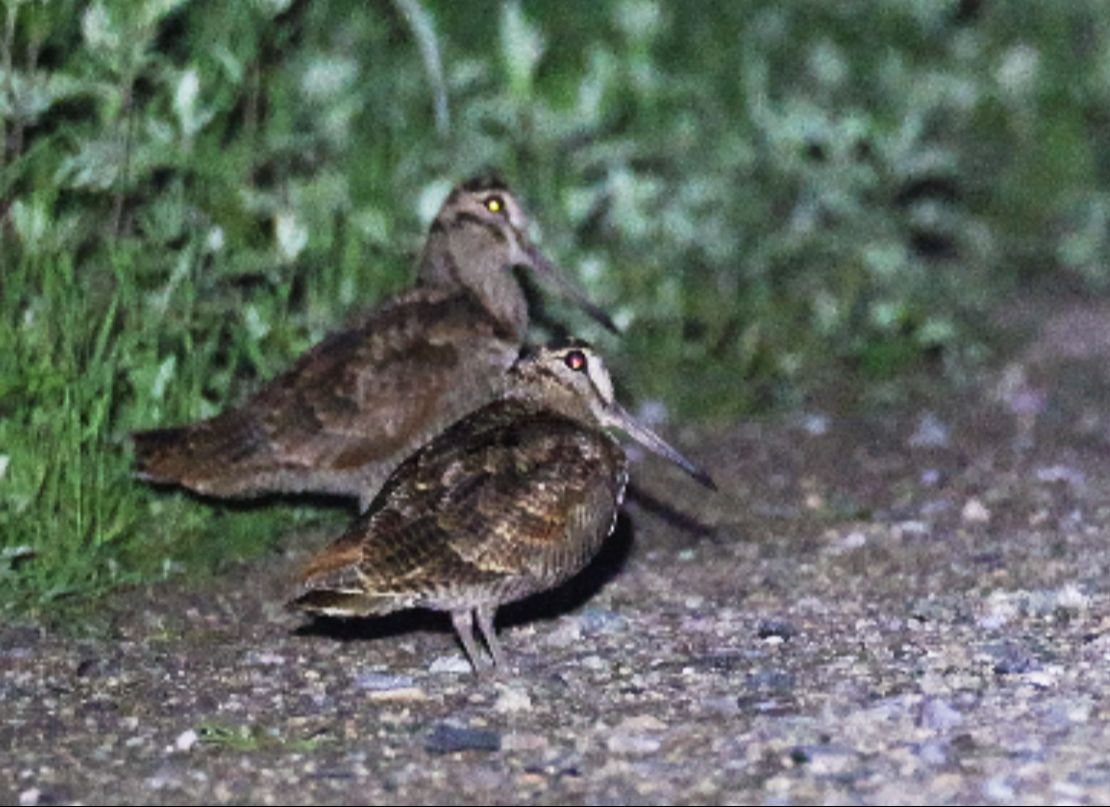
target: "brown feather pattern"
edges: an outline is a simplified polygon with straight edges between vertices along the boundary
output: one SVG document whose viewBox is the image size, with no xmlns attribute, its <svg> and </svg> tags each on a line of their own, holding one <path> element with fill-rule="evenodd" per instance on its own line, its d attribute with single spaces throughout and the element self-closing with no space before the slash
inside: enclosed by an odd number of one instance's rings
<svg viewBox="0 0 1110 807">
<path fill-rule="evenodd" d="M 503 371 L 516 357 L 519 345 L 503 338 L 505 328 L 466 293 L 419 288 L 388 304 L 356 330 L 334 334 L 301 357 L 291 369 L 274 379 L 240 407 L 189 426 L 135 433 L 136 473 L 148 481 L 180 484 L 205 494 L 246 497 L 272 492 L 312 491 L 361 496 L 372 493 L 407 454 L 449 424 L 497 394 L 503 382 Z"/>
<path fill-rule="evenodd" d="M 449 609 L 478 606 L 479 601 L 500 602 L 553 586 L 584 566 L 608 534 L 626 481 L 626 461 L 622 450 L 609 435 L 529 402 L 507 399 L 493 403 L 457 424 L 402 464 L 364 514 L 338 542 L 312 560 L 300 577 L 304 591 L 349 590 L 353 582 L 391 611 L 399 603 Z M 312 596 L 293 603 L 311 610 Z"/>
</svg>

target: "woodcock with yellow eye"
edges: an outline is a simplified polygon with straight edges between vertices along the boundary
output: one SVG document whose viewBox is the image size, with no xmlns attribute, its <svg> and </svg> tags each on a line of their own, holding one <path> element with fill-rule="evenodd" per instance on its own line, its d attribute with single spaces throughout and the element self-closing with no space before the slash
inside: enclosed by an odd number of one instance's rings
<svg viewBox="0 0 1110 807">
<path fill-rule="evenodd" d="M 610 329 L 616 328 L 527 238 L 528 219 L 512 193 L 500 181 L 477 179 L 456 188 L 448 197 L 431 226 L 418 271 L 418 286 L 381 306 L 355 329 L 331 335 L 302 356 L 291 369 L 269 382 L 242 405 L 209 419 L 180 427 L 139 432 L 134 435 L 137 477 L 155 483 L 180 485 L 203 494 L 221 497 L 251 497 L 273 492 L 292 493 L 310 492 L 358 497 L 364 511 L 382 483 L 405 457 L 458 418 L 497 397 L 524 341 L 529 321 L 527 300 L 513 269 L 520 264 L 567 296 Z"/>
<path fill-rule="evenodd" d="M 338 541 L 309 561 L 301 577 L 302 593 L 289 606 L 322 615 L 365 616 L 418 607 L 447 611 L 476 671 L 481 669 L 472 627 L 476 620 L 496 667 L 505 665 L 492 625 L 499 605 L 554 586 L 583 569 L 612 530 L 626 488 L 628 465 L 622 448 L 606 430 L 618 429 L 680 466 L 702 483 L 714 489 L 712 480 L 648 429 L 634 421 L 614 399 L 612 382 L 600 358 L 584 343 L 545 348 L 515 364 L 503 396 L 456 423 L 397 467 L 369 508 Z"/>
</svg>

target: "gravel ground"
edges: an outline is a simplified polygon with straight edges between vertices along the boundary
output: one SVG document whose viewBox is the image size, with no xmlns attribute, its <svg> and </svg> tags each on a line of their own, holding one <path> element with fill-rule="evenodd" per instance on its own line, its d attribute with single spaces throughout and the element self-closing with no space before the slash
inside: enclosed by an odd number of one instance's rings
<svg viewBox="0 0 1110 807">
<path fill-rule="evenodd" d="M 326 535 L 289 535 L 284 553 L 205 584 L 174 583 L 125 593 L 110 603 L 107 628 L 82 641 L 36 627 L 0 626 L 0 803 L 641 803 L 1106 803 L 1110 798 L 1110 554 L 1103 547 L 1110 533 L 1110 309 L 1053 303 L 1037 338 L 1010 363 L 961 391 L 935 389 L 885 410 L 830 403 L 785 418 L 741 424 L 720 434 L 665 429 L 692 457 L 713 470 L 723 492 L 710 496 L 669 467 L 647 459 L 634 464 L 638 494 L 598 562 L 563 590 L 503 611 L 500 625 L 513 670 L 498 679 L 473 678 L 443 617 L 417 613 L 366 622 L 310 622 L 282 610 L 287 575 Z"/>
</svg>

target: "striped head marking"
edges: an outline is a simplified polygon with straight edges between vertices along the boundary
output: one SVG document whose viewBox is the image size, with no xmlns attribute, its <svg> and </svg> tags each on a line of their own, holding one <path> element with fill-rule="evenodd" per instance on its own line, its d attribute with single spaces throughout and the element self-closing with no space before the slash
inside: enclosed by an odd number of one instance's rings
<svg viewBox="0 0 1110 807">
<path fill-rule="evenodd" d="M 620 430 L 653 452 L 676 464 L 705 486 L 716 489 L 715 485 L 707 473 L 695 465 L 648 428 L 638 422 L 615 400 L 613 383 L 602 359 L 586 342 L 577 341 L 541 348 L 532 356 L 521 360 L 517 366 L 518 376 L 543 389 L 540 395 L 543 399 L 550 400 L 572 398 L 578 406 L 564 404 L 560 409 L 572 410 L 586 410 L 602 428 Z"/>
</svg>

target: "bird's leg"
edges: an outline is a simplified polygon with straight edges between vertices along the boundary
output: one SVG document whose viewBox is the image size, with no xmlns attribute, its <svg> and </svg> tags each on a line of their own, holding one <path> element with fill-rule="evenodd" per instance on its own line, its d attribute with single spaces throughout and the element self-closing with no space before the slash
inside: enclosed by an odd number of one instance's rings
<svg viewBox="0 0 1110 807">
<path fill-rule="evenodd" d="M 472 615 L 469 610 L 451 611 L 451 620 L 475 673 L 481 674 L 482 670 L 481 658 L 475 641 Z"/>
<path fill-rule="evenodd" d="M 475 609 L 475 614 L 478 625 L 488 647 L 493 660 L 493 667 L 504 669 L 506 665 L 506 661 L 497 639 L 494 627 L 494 614 L 496 606 L 481 605 Z"/>
</svg>

